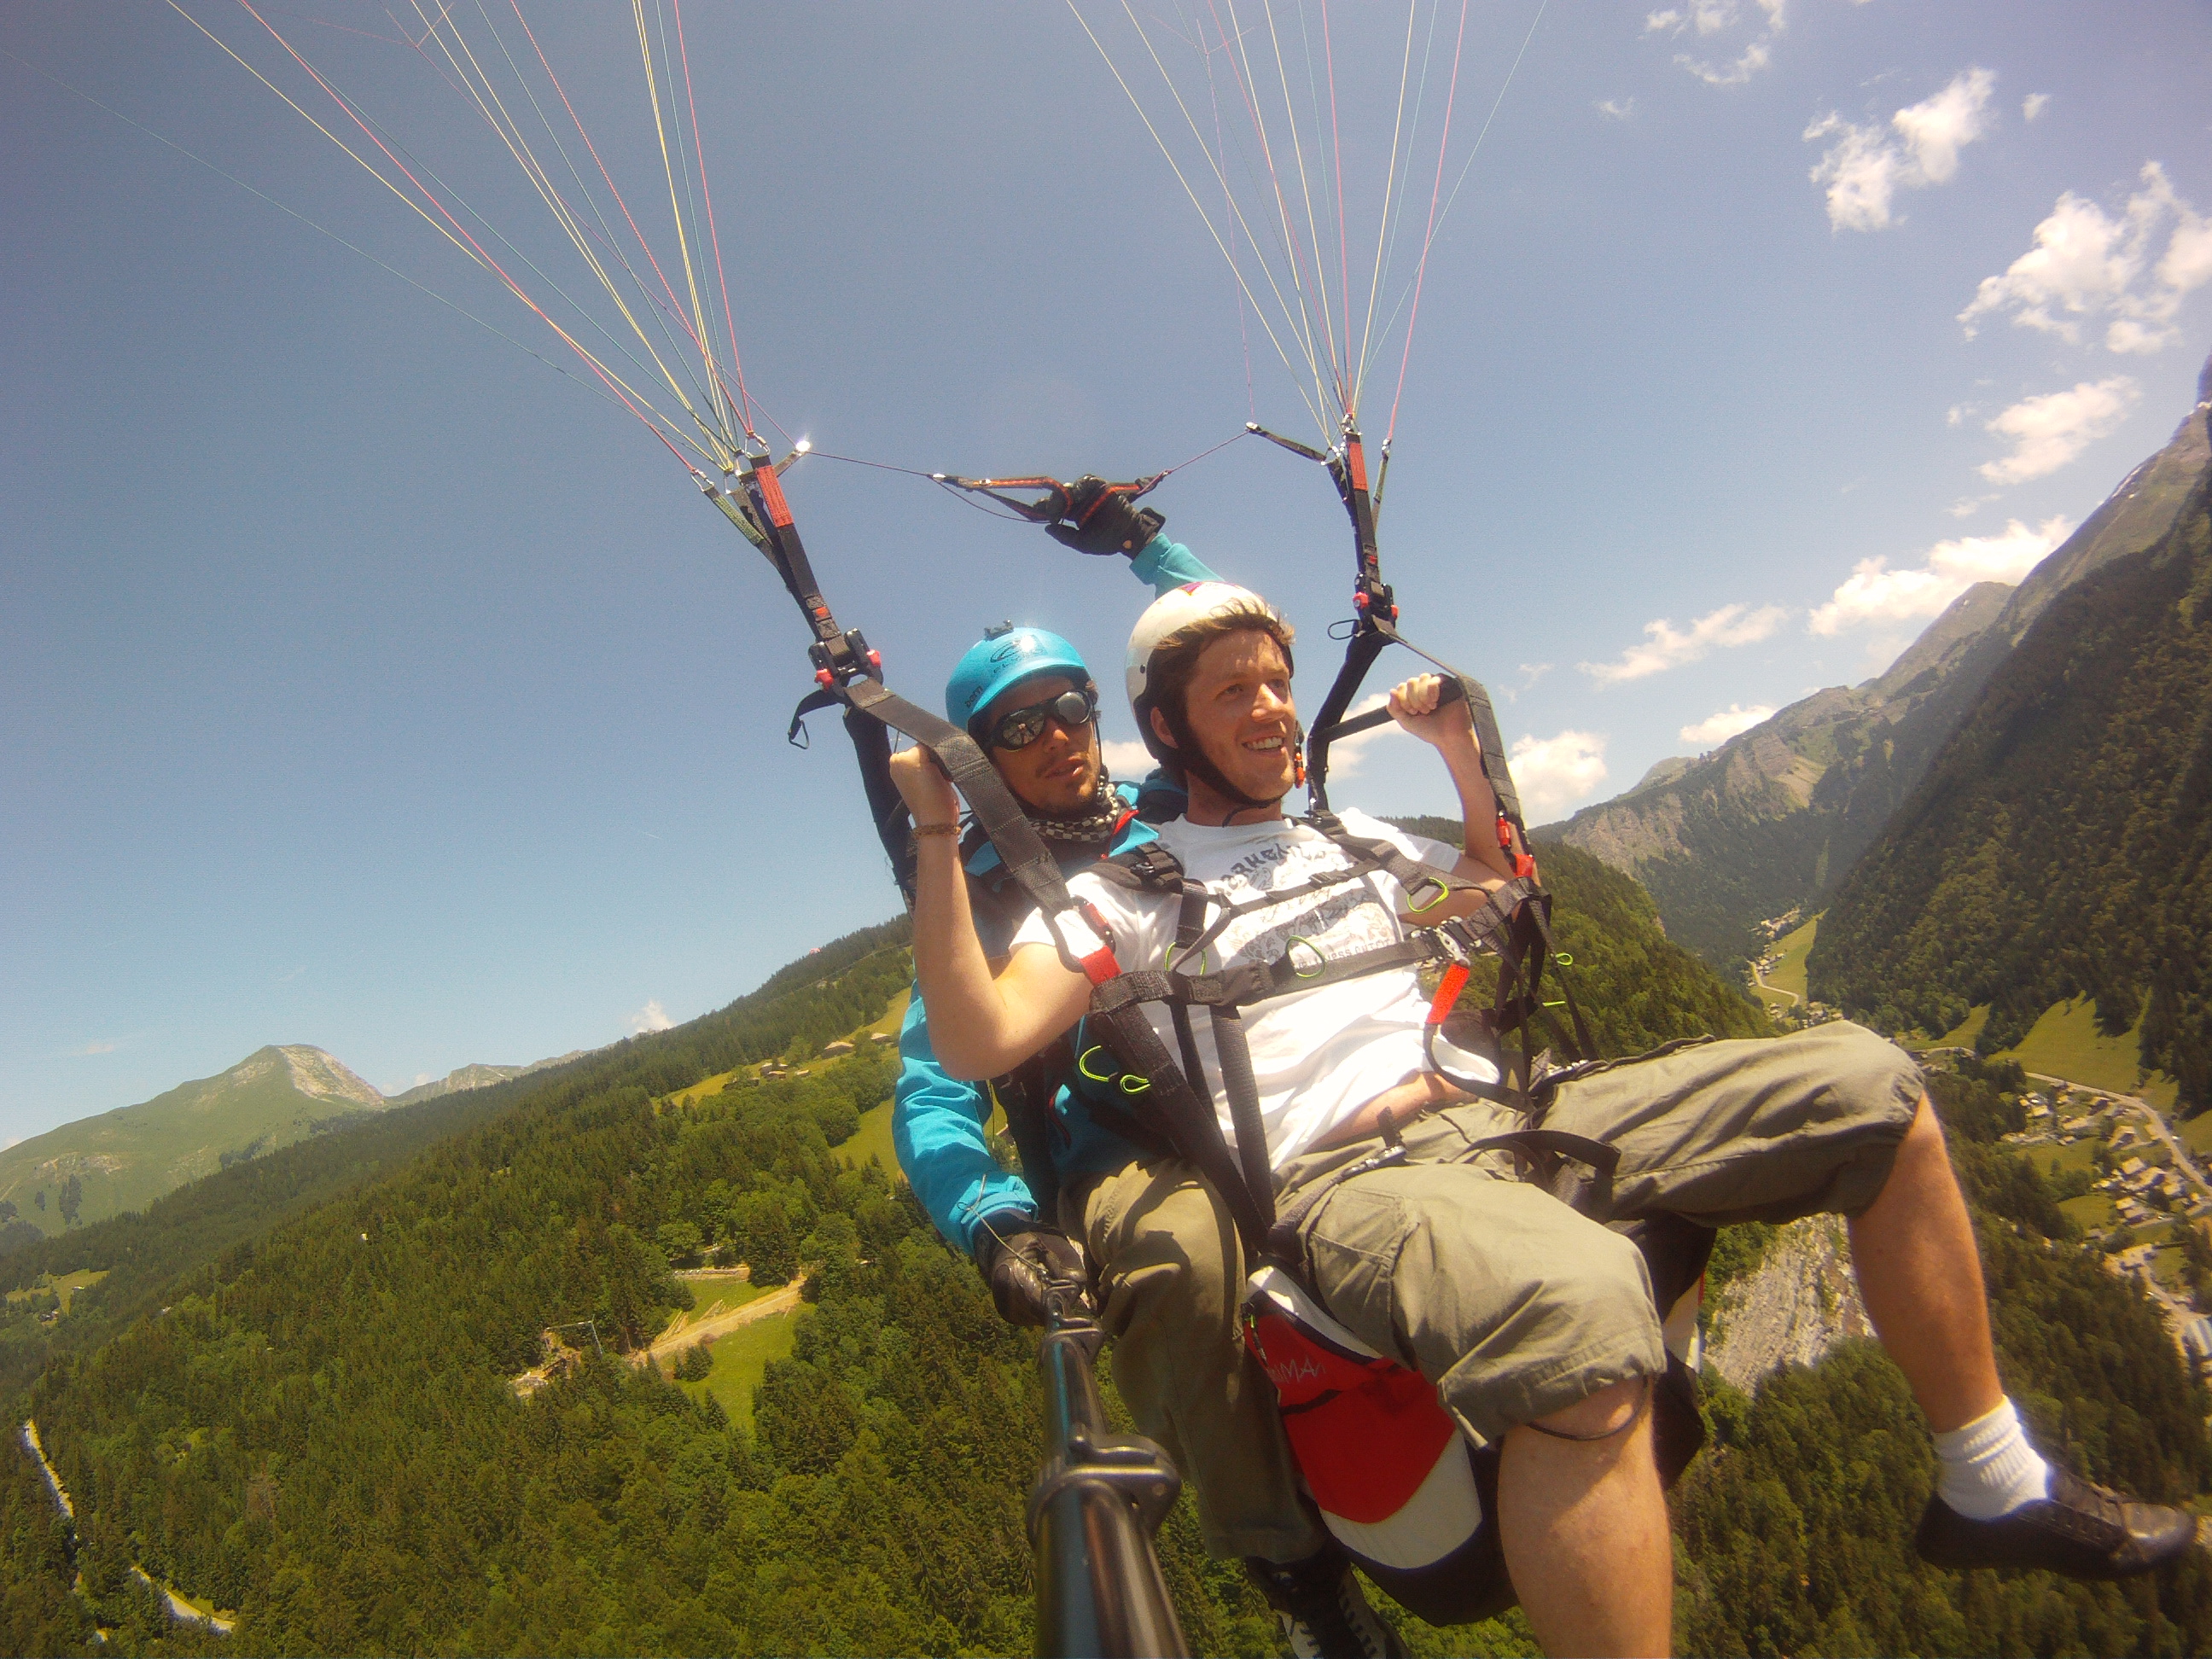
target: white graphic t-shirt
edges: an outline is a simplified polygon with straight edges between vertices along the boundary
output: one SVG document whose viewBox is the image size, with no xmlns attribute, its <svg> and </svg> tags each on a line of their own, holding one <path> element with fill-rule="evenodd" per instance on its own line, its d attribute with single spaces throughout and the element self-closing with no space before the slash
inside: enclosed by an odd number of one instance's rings
<svg viewBox="0 0 2212 1659">
<path fill-rule="evenodd" d="M 1424 1065 L 1420 1030 L 1428 1010 L 1413 969 L 1406 967 L 1285 995 L 1245 1009 L 1244 1024 L 1273 1165 L 1278 1168 Z M 1358 879 L 1287 899 L 1232 921 L 1199 962 L 1177 963 L 1184 972 L 1213 971 L 1273 960 L 1294 949 L 1301 962 L 1341 958 L 1395 944 L 1404 935 L 1405 890 L 1386 873 L 1370 872 Z M 1160 842 L 1215 898 L 1233 905 L 1303 887 L 1317 876 L 1349 867 L 1347 856 L 1319 831 L 1283 818 L 1247 826 L 1202 826 L 1181 818 L 1158 827 Z M 1173 943 L 1179 907 L 1174 897 L 1133 892 L 1083 872 L 1070 878 L 1071 891 L 1094 905 L 1108 925 L 1116 957 L 1125 968 L 1163 967 Z M 1354 837 L 1387 841 L 1417 860 L 1449 872 L 1459 855 L 1446 844 L 1410 836 L 1353 810 L 1338 815 Z M 1225 1136 L 1235 1139 L 1207 1013 L 1194 1007 L 1190 1020 Z M 1170 1054 L 1179 1054 L 1170 1013 L 1164 1004 L 1145 1007 Z M 1015 945 L 1053 943 L 1043 916 L 1034 911 L 1016 935 Z M 1496 1073 L 1470 1055 L 1454 1065 L 1495 1081 Z"/>
</svg>

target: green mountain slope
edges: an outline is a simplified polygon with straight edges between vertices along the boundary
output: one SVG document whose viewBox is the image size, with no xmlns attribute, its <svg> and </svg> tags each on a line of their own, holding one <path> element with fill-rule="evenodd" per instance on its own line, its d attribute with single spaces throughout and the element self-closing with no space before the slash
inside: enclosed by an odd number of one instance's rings
<svg viewBox="0 0 2212 1659">
<path fill-rule="evenodd" d="M 525 1065 L 501 1065 L 475 1062 L 456 1069 L 442 1079 L 423 1083 L 386 1098 L 394 1106 L 411 1104 L 458 1092 L 489 1086 L 580 1059 L 591 1051 L 580 1049 Z"/>
<path fill-rule="evenodd" d="M 2202 477 L 2167 533 L 2148 549 L 2081 577 L 2053 600 L 1987 685 L 1908 805 L 1835 895 L 1808 965 L 1814 994 L 1899 1026 L 1948 1031 L 1978 1004 L 1990 1008 L 1977 1043 L 1987 1054 L 2016 1044 L 2047 1006 L 2073 996 L 2093 998 L 2100 1029 L 2113 1035 L 2141 1024 L 2142 1063 L 2176 1077 L 2185 1109 L 2212 1105 L 2212 480 Z"/>
<path fill-rule="evenodd" d="M 386 1107 L 382 1095 L 323 1050 L 302 1045 L 264 1047 L 217 1077 L 188 1082 L 149 1101 L 62 1126 L 0 1152 L 0 1200 L 13 1204 L 18 1217 L 50 1234 L 145 1206 L 164 1192 Z"/>
<path fill-rule="evenodd" d="M 1967 591 L 1878 680 L 1820 691 L 1695 761 L 1664 761 L 1626 794 L 1585 809 L 1544 834 L 1588 851 L 1644 881 L 1673 936 L 1715 963 L 1732 969 L 1757 952 L 1753 924 L 1796 908 L 1818 908 L 1914 788 L 1975 697 L 2057 598 L 2083 578 L 2160 542 L 2212 461 L 2203 421 L 2185 416 L 2166 447 L 2131 471 L 2081 526 L 2014 590 L 1984 583 Z"/>
</svg>

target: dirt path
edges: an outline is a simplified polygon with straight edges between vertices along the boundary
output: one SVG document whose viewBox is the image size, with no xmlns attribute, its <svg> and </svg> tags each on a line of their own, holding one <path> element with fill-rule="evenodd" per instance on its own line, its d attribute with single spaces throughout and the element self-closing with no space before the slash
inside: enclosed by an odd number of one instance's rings
<svg viewBox="0 0 2212 1659">
<path fill-rule="evenodd" d="M 236 1622 L 213 1613 L 201 1612 L 167 1586 L 155 1579 L 135 1563 L 131 1569 L 131 1573 L 164 1596 L 173 1618 L 179 1620 L 199 1623 L 227 1634 L 234 1631 Z"/>
<path fill-rule="evenodd" d="M 789 1311 L 799 1304 L 801 1284 L 795 1281 L 730 1310 L 696 1320 L 689 1313 L 681 1313 L 649 1347 L 629 1356 L 633 1365 L 642 1365 L 648 1355 L 665 1366 L 680 1349 L 702 1341 L 712 1341 L 750 1322 Z"/>
<path fill-rule="evenodd" d="M 234 1632 L 236 1620 L 199 1610 L 167 1585 L 154 1578 L 134 1561 L 130 1569 L 132 1574 L 162 1595 L 173 1618 L 201 1624 L 227 1634 Z M 65 1516 L 74 1519 L 73 1504 L 58 1474 L 46 1457 L 35 1423 L 27 1419 L 22 1425 L 22 1441 L 37 1461 L 51 1488 L 56 1504 Z"/>
</svg>

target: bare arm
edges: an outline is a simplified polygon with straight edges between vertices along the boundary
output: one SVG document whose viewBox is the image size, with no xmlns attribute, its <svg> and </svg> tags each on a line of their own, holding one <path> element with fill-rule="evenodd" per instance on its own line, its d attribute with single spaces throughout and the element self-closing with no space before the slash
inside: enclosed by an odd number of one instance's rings
<svg viewBox="0 0 2212 1659">
<path fill-rule="evenodd" d="M 1496 842 L 1497 798 L 1482 768 L 1481 753 L 1464 702 L 1439 706 L 1442 677 L 1423 674 L 1401 684 L 1391 692 L 1389 709 L 1401 727 L 1438 750 L 1458 794 L 1462 818 L 1462 851 L 1450 872 L 1491 892 L 1513 876 L 1511 862 Z M 1418 919 L 1424 923 L 1474 913 L 1484 901 L 1479 893 L 1455 893 L 1445 902 L 1421 913 Z"/>
<path fill-rule="evenodd" d="M 1045 945 L 1019 946 L 995 977 L 976 935 L 958 854 L 958 836 L 937 826 L 957 826 L 960 799 L 927 750 L 916 748 L 893 757 L 890 771 L 915 820 L 919 842 L 914 934 L 917 979 L 929 1011 L 933 1044 L 940 1064 L 952 1078 L 975 1080 L 1004 1073 L 1079 1020 L 1088 1006 L 1089 982 Z"/>
</svg>

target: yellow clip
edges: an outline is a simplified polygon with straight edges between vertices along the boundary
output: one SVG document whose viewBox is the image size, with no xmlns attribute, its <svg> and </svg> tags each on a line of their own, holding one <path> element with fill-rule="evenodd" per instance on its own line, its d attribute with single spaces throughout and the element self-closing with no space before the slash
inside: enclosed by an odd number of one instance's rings
<svg viewBox="0 0 2212 1659">
<path fill-rule="evenodd" d="M 1078 1066 L 1082 1075 L 1095 1082 L 1104 1083 L 1113 1081 L 1115 1073 L 1100 1073 L 1091 1071 L 1087 1062 L 1091 1055 L 1103 1051 L 1103 1045 L 1093 1045 L 1079 1056 Z"/>
<path fill-rule="evenodd" d="M 1299 969 L 1293 961 L 1293 973 L 1301 979 L 1314 978 L 1327 969 L 1328 958 L 1312 940 L 1304 936 L 1293 935 L 1289 938 L 1285 955 L 1292 955 L 1295 945 L 1304 945 L 1318 959 L 1318 964 L 1310 971 Z"/>
</svg>

